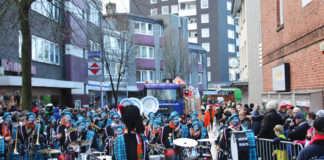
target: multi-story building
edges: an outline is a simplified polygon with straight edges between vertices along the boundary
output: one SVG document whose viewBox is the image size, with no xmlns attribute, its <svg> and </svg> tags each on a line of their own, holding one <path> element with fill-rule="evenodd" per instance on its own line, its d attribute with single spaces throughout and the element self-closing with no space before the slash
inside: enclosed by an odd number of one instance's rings
<svg viewBox="0 0 324 160">
<path fill-rule="evenodd" d="M 289 104 L 313 111 L 317 111 L 319 109 L 323 109 L 324 72 L 324 58 L 323 49 L 321 52 L 320 47 L 324 42 L 324 0 L 297 0 L 293 1 L 287 0 L 261 0 L 262 31 L 262 51 L 263 81 L 264 93 L 261 100 L 265 103 L 271 99 L 279 103 L 283 102 Z"/>
<path fill-rule="evenodd" d="M 208 88 L 214 88 L 215 85 L 230 86 L 232 82 L 239 79 L 239 65 L 237 57 L 239 56 L 239 44 L 237 31 L 239 31 L 234 19 L 231 16 L 231 12 L 232 0 L 218 0 L 220 1 L 212 0 L 142 0 L 140 1 L 130 1 L 130 13 L 147 16 L 174 14 L 179 16 L 188 18 L 188 41 L 191 43 L 199 43 L 207 52 L 207 72 Z"/>
<path fill-rule="evenodd" d="M 106 54 L 109 54 L 109 48 L 115 48 L 106 42 L 111 41 L 115 41 L 117 44 L 121 42 L 117 40 L 119 35 L 113 30 L 117 27 L 112 27 L 110 21 L 120 21 L 127 22 L 127 33 L 129 38 L 134 40 L 133 47 L 127 49 L 135 48 L 135 53 L 132 57 L 135 59 L 130 59 L 127 65 L 127 71 L 126 76 L 121 85 L 121 89 L 120 98 L 128 96 L 140 96 L 140 92 L 143 88 L 145 83 L 151 83 L 162 82 L 164 78 L 168 78 L 168 73 L 164 68 L 167 64 L 164 63 L 163 50 L 163 32 L 169 30 L 169 28 L 175 28 L 175 33 L 172 33 L 180 36 L 176 36 L 172 35 L 169 40 L 180 44 L 182 39 L 187 39 L 187 18 L 180 18 L 174 15 L 164 15 L 148 18 L 150 17 L 139 16 L 131 14 L 109 14 L 104 16 L 105 24 L 103 28 L 104 40 L 104 50 Z M 206 62 L 205 50 L 194 44 L 190 44 L 186 41 L 184 41 L 184 48 L 192 61 L 198 61 L 192 64 L 185 61 L 186 65 L 190 65 L 190 68 L 184 78 L 185 81 L 189 82 L 191 75 L 198 78 L 194 78 L 191 84 L 196 87 L 204 88 L 203 84 L 207 85 L 206 80 L 206 73 L 202 64 Z M 175 48 L 180 52 L 180 46 L 179 48 Z M 117 22 L 117 25 L 122 24 Z M 178 37 L 183 35 L 183 38 Z"/>
<path fill-rule="evenodd" d="M 261 104 L 261 96 L 263 91 L 262 70 L 262 63 L 259 62 L 259 50 L 261 45 L 262 47 L 261 40 L 262 40 L 261 35 L 261 19 L 260 0 L 251 1 L 247 0 L 233 0 L 232 11 L 232 16 L 238 18 L 239 30 L 239 39 L 240 43 L 239 47 L 240 53 L 240 81 L 234 83 L 234 85 L 241 89 L 242 93 L 242 103 L 250 103 Z M 237 63 L 236 60 L 232 60 L 234 64 Z"/>
</svg>

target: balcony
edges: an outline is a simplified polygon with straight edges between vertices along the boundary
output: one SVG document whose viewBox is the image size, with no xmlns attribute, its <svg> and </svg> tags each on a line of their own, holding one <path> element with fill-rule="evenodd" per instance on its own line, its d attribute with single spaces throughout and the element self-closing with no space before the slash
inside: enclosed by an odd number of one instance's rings
<svg viewBox="0 0 324 160">
<path fill-rule="evenodd" d="M 178 0 L 179 3 L 192 2 L 196 2 L 196 0 Z"/>
<path fill-rule="evenodd" d="M 188 42 L 191 43 L 197 43 L 198 41 L 196 37 L 194 38 L 188 38 Z"/>
<path fill-rule="evenodd" d="M 197 30 L 197 23 L 189 23 L 188 26 L 188 30 Z"/>
<path fill-rule="evenodd" d="M 179 10 L 179 14 L 180 18 L 182 16 L 195 16 L 196 14 L 196 9 L 188 9 L 184 10 Z"/>
</svg>

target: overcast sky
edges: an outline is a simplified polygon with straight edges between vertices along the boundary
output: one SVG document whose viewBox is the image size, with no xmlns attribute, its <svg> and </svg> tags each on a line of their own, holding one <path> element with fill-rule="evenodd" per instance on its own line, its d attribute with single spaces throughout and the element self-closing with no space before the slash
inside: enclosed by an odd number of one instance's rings
<svg viewBox="0 0 324 160">
<path fill-rule="evenodd" d="M 117 13 L 129 13 L 129 2 L 130 4 L 129 0 L 102 0 L 103 4 L 103 14 L 107 14 L 106 13 L 105 5 L 110 2 L 115 3 L 116 3 L 117 7 Z"/>
</svg>

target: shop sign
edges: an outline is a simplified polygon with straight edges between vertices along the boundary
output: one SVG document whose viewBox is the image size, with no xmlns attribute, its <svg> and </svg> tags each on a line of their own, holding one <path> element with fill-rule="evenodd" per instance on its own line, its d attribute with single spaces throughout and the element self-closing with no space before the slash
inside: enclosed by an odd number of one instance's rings
<svg viewBox="0 0 324 160">
<path fill-rule="evenodd" d="M 5 59 L 1 59 L 1 65 L 3 66 L 4 70 L 5 71 L 9 72 L 13 72 L 20 73 L 22 70 L 21 63 L 15 62 Z M 36 74 L 36 68 L 35 66 L 31 66 L 31 72 L 33 75 Z"/>
<path fill-rule="evenodd" d="M 99 51 L 95 52 L 88 52 L 88 58 L 100 58 L 100 54 L 101 55 Z"/>
<path fill-rule="evenodd" d="M 289 91 L 290 89 L 290 74 L 289 63 L 284 63 L 282 64 L 281 64 L 272 68 L 272 79 L 273 91 Z"/>
</svg>

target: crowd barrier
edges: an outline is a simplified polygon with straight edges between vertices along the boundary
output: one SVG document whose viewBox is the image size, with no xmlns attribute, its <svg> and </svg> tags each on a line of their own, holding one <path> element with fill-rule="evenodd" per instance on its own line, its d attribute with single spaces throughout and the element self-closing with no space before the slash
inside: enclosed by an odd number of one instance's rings
<svg viewBox="0 0 324 160">
<path fill-rule="evenodd" d="M 298 154 L 303 148 L 304 147 L 300 144 L 294 144 L 291 142 L 285 141 L 281 141 L 277 143 L 273 143 L 273 140 L 271 139 L 267 139 L 259 138 L 257 139 L 256 140 L 256 147 L 258 159 L 265 160 L 297 160 Z M 273 156 L 273 154 L 274 153 L 277 155 Z"/>
</svg>

